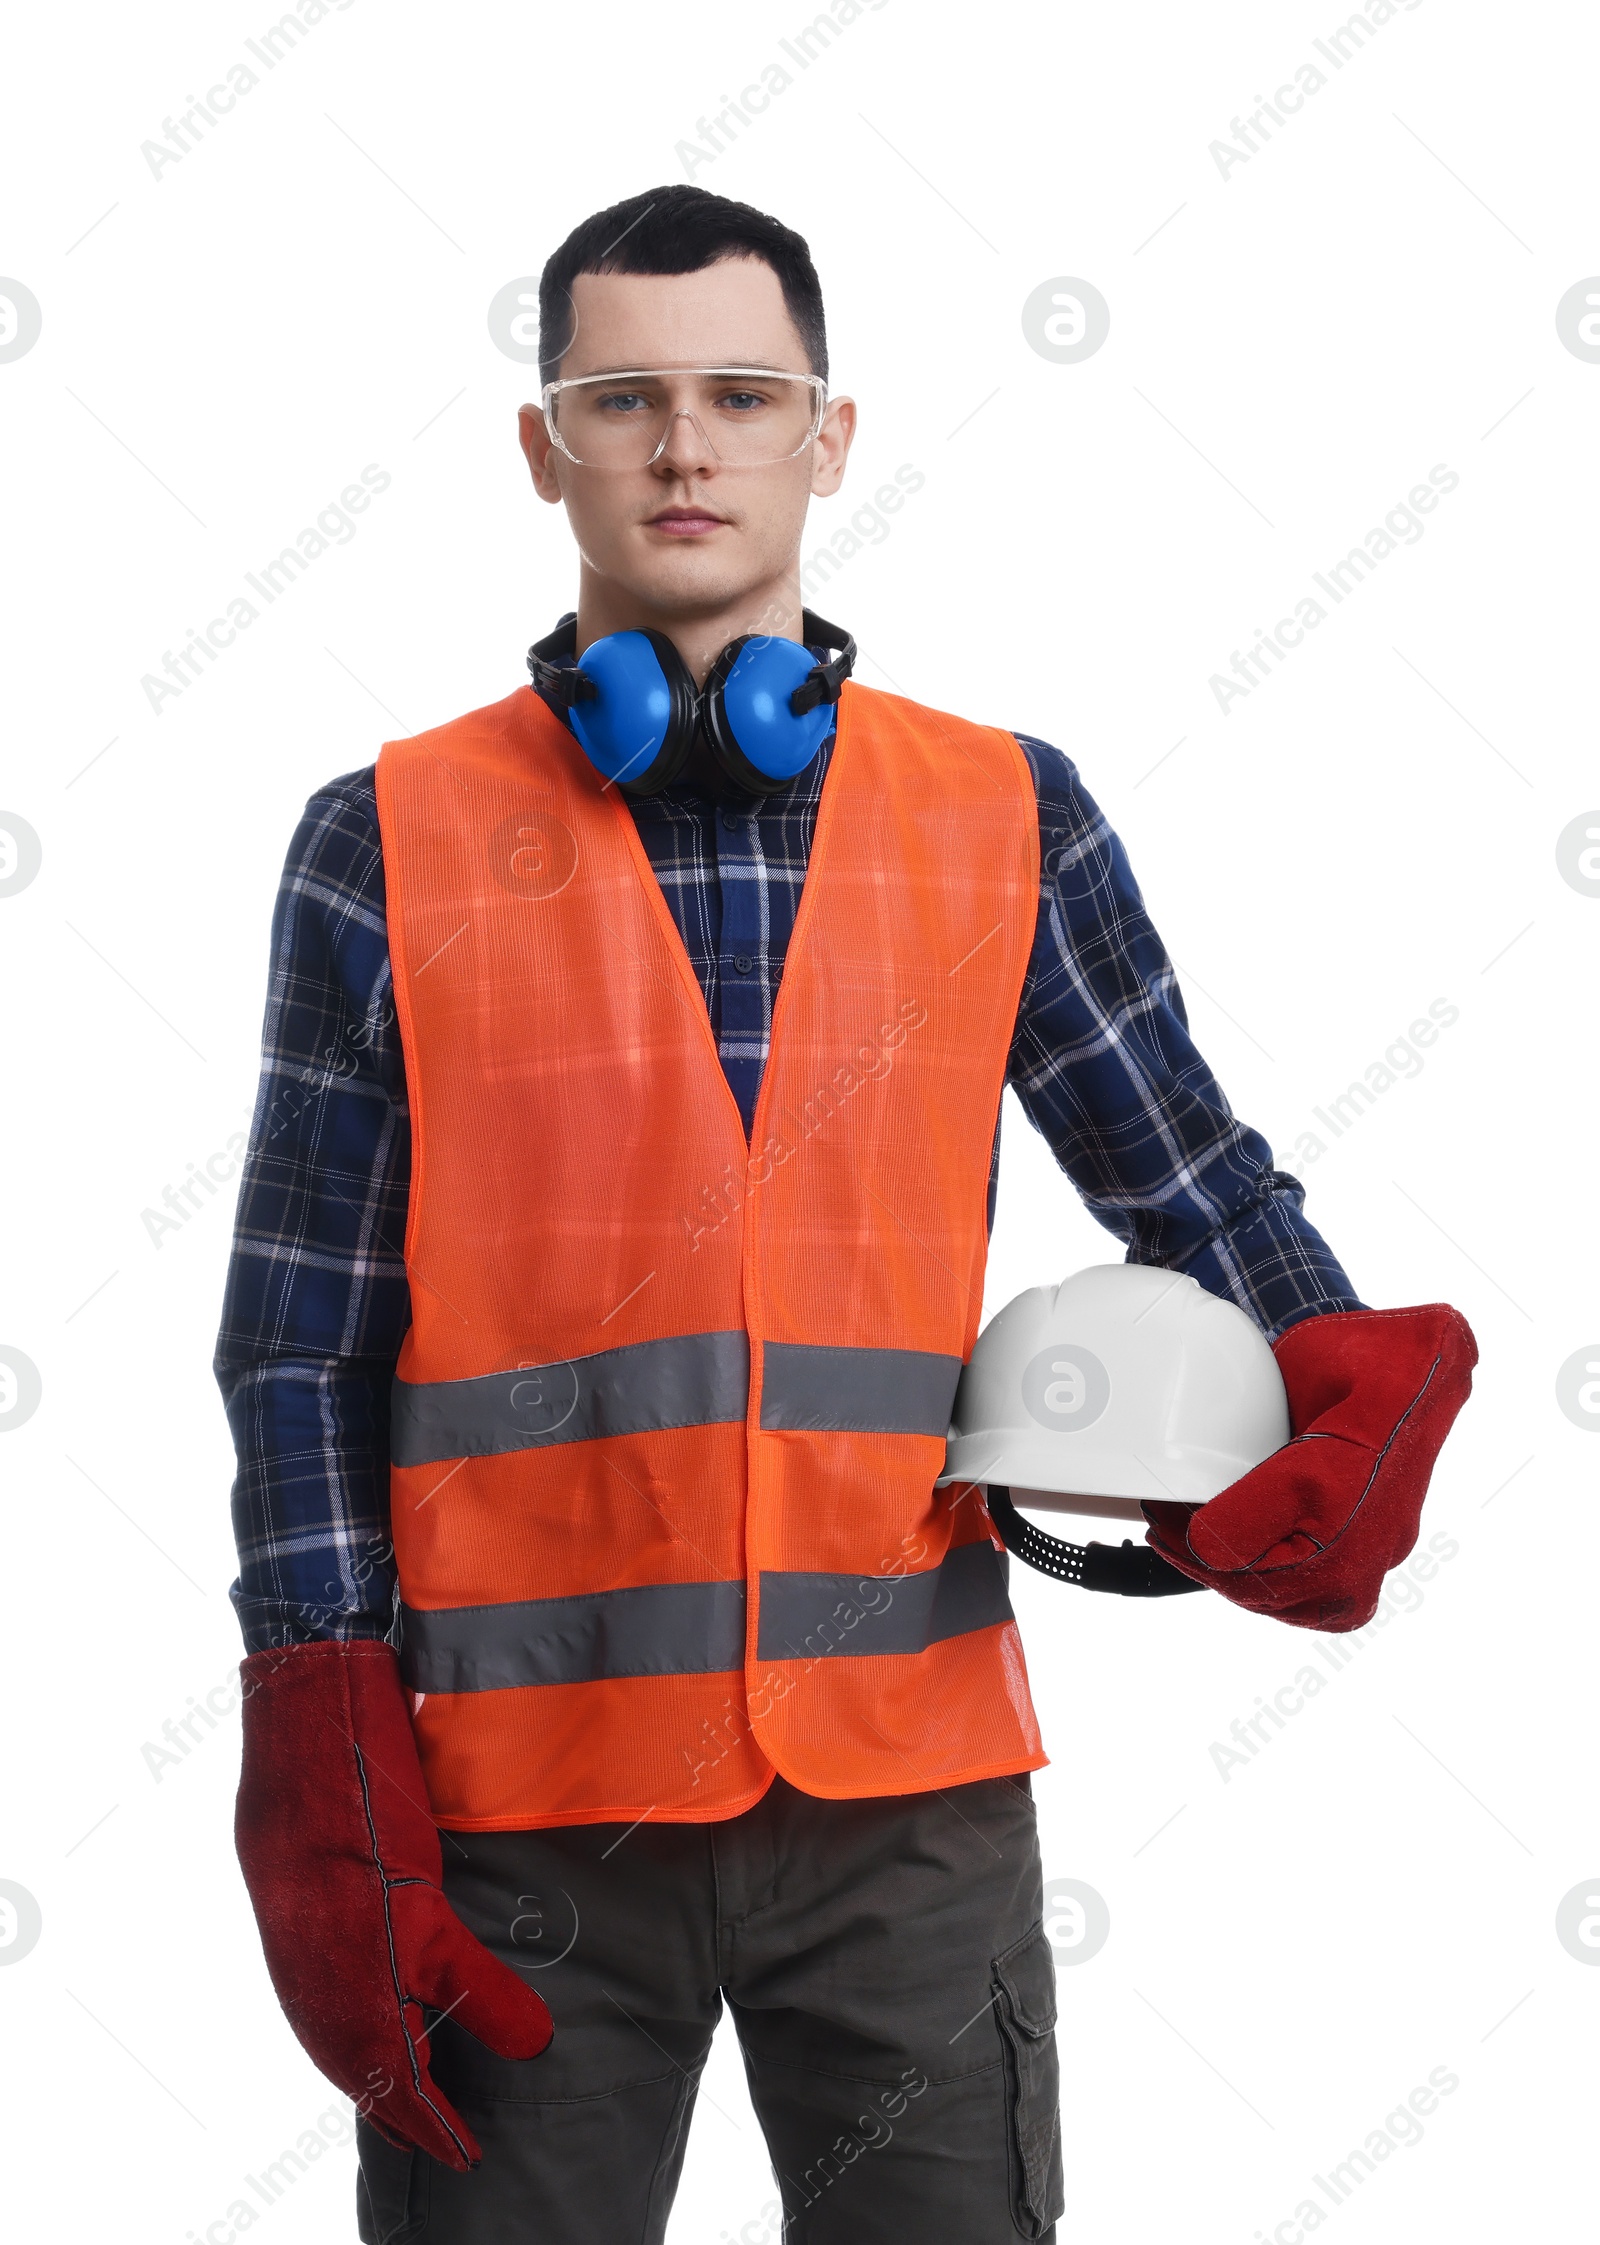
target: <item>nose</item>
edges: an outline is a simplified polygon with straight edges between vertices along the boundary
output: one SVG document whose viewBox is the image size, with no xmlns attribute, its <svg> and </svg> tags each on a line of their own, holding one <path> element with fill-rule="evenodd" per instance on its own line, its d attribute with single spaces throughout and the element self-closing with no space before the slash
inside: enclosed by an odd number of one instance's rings
<svg viewBox="0 0 1600 2245">
<path fill-rule="evenodd" d="M 650 465 L 664 467 L 670 472 L 684 473 L 713 471 L 720 464 L 719 457 L 698 418 L 690 408 L 684 407 L 673 411 Z"/>
</svg>

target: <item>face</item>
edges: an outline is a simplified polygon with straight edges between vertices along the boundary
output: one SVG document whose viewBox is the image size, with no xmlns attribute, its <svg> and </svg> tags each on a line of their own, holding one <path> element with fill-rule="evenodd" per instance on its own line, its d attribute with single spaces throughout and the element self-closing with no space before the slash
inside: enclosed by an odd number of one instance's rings
<svg viewBox="0 0 1600 2245">
<path fill-rule="evenodd" d="M 528 404 L 519 416 L 521 438 L 540 497 L 564 504 L 582 558 L 585 592 L 612 629 L 620 618 L 669 628 L 699 619 L 734 620 L 733 630 L 782 627 L 759 619 L 791 599 L 798 622 L 798 556 L 808 500 L 839 488 L 856 416 L 850 399 L 830 400 L 819 436 L 793 458 L 757 467 L 724 465 L 688 417 L 674 417 L 661 457 L 634 470 L 575 465 L 554 446 L 539 408 Z M 686 275 L 582 275 L 574 283 L 575 338 L 559 369 L 564 378 L 624 369 L 728 365 L 809 373 L 803 343 L 787 311 L 776 274 L 763 261 L 739 256 Z"/>
</svg>

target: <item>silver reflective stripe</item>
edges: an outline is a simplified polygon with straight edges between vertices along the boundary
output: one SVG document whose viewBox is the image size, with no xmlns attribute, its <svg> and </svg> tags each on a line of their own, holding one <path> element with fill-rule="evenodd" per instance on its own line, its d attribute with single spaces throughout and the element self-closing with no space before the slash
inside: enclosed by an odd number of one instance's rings
<svg viewBox="0 0 1600 2245">
<path fill-rule="evenodd" d="M 962 1365 L 959 1357 L 922 1351 L 767 1342 L 763 1350 L 764 1363 L 761 1423 L 765 1429 L 803 1429 L 927 1434 L 946 1439 L 951 1421 L 951 1407 Z"/>
<path fill-rule="evenodd" d="M 650 1585 L 593 1594 L 433 1611 L 402 1608 L 401 1667 L 408 1686 L 418 1693 L 462 1693 L 616 1678 L 731 1672 L 744 1667 L 746 1592 L 742 1581 Z"/>
<path fill-rule="evenodd" d="M 743 1329 L 657 1339 L 555 1363 L 436 1383 L 393 1382 L 391 1401 L 392 1458 L 401 1467 L 493 1455 L 642 1431 L 739 1422 L 748 1409 L 749 1351 Z M 761 1426 L 768 1430 L 869 1431 L 947 1436 L 961 1359 L 923 1351 L 768 1342 L 765 1346 Z"/>
<path fill-rule="evenodd" d="M 391 1408 L 392 1462 L 403 1467 L 582 1441 L 610 1435 L 744 1420 L 747 1411 L 749 1354 L 744 1330 L 671 1337 L 622 1347 L 562 1362 L 437 1383 L 393 1382 Z"/>
<path fill-rule="evenodd" d="M 746 1593 L 742 1581 L 653 1585 L 559 1598 L 426 1611 L 403 1607 L 401 1665 L 408 1686 L 418 1693 L 461 1693 L 632 1677 L 728 1673 L 744 1665 Z M 813 1659 L 829 1655 L 917 1654 L 944 1640 L 1012 1619 L 1004 1559 L 987 1540 L 955 1549 L 933 1570 L 891 1577 L 797 1572 L 763 1572 L 759 1659 Z"/>
<path fill-rule="evenodd" d="M 785 1572 L 762 1573 L 757 1657 L 762 1660 L 809 1659 L 825 1655 L 916 1654 L 941 1641 L 1012 1619 L 1005 1559 L 987 1539 L 952 1549 L 937 1569 L 886 1578 L 846 1574 Z"/>
</svg>

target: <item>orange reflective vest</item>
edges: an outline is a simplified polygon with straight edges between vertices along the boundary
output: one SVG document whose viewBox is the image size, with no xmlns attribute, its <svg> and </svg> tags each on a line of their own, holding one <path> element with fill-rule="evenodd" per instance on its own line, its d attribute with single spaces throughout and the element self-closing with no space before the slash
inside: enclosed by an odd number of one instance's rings
<svg viewBox="0 0 1600 2245">
<path fill-rule="evenodd" d="M 990 1149 L 1040 891 L 1036 794 L 1015 738 L 853 684 L 846 686 L 750 1138 L 721 1067 L 702 992 L 627 806 L 530 687 L 431 732 L 385 745 L 376 767 L 392 958 L 410 1107 L 413 1173 L 405 1251 L 413 1316 L 393 1386 L 391 1504 L 408 1682 L 425 1779 L 438 1822 L 460 1830 L 727 1818 L 759 1798 L 777 1770 L 803 1791 L 838 1798 L 918 1792 L 1044 1764 L 1000 1550 L 970 1485 L 937 1490 L 954 1387 L 981 1319 Z"/>
</svg>

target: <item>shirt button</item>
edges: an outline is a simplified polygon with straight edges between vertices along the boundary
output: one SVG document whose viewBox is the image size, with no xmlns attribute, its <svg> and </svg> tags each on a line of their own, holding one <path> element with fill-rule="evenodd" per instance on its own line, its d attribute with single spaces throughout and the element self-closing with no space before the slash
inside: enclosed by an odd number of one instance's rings
<svg viewBox="0 0 1600 2245">
<path fill-rule="evenodd" d="M 747 974 L 752 971 L 754 961 L 747 955 L 740 955 L 735 957 L 734 964 L 737 972 L 741 974 Z"/>
<path fill-rule="evenodd" d="M 735 814 L 728 812 L 724 812 L 722 822 L 725 829 L 731 832 L 737 832 L 741 823 Z"/>
</svg>

